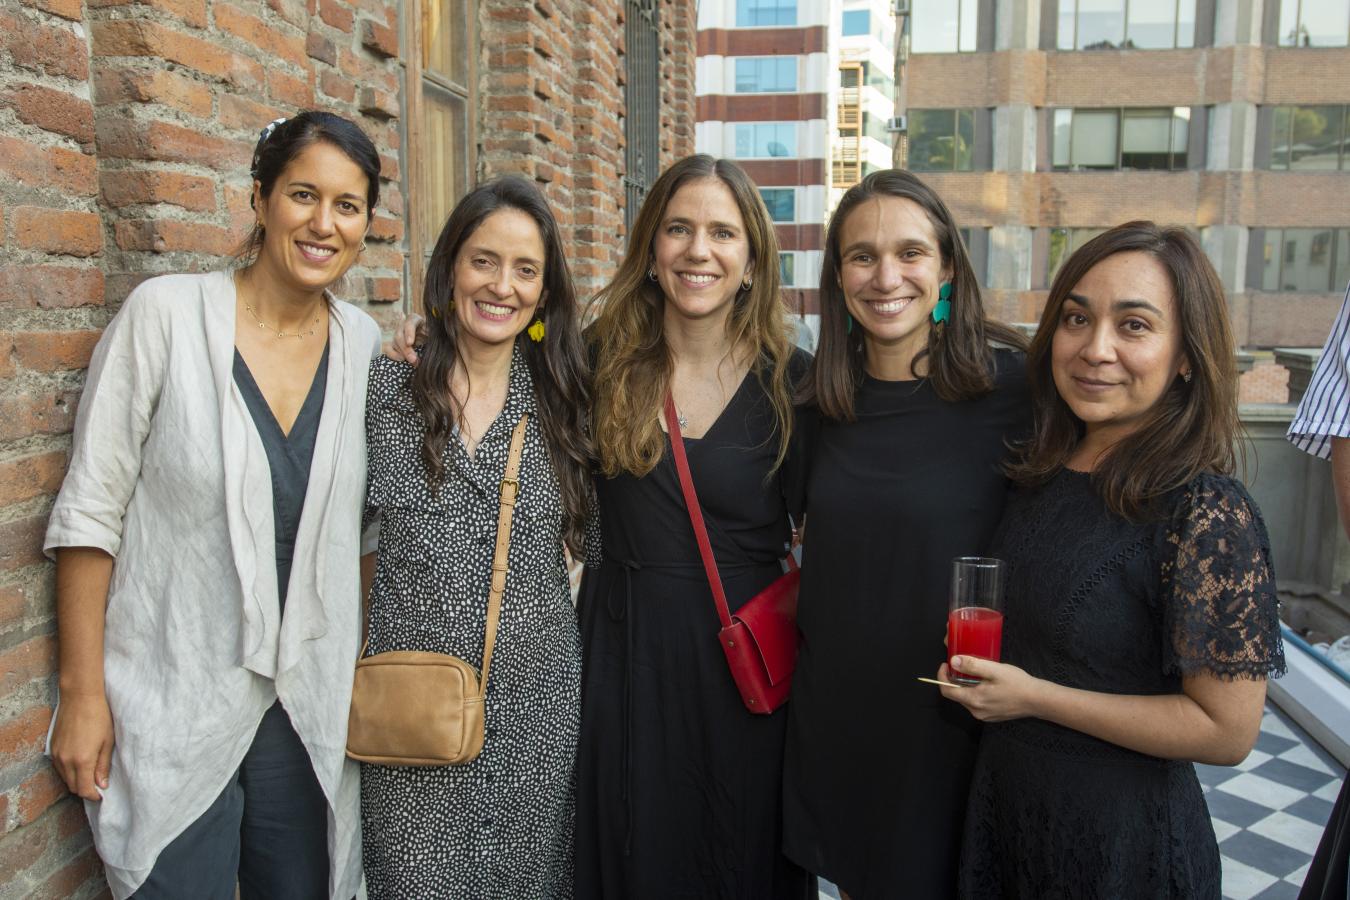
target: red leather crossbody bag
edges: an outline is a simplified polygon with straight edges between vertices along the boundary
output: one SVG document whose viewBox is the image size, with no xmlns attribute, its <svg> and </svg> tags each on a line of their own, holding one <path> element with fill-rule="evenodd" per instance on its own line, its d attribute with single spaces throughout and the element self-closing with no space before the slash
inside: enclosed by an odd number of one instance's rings
<svg viewBox="0 0 1350 900">
<path fill-rule="evenodd" d="M 791 552 L 787 556 L 788 571 L 757 594 L 731 615 L 690 472 L 673 398 L 667 393 L 664 412 L 681 487 L 721 625 L 718 637 L 735 683 L 748 711 L 759 714 L 771 714 L 787 700 L 798 651 L 796 616 L 800 572 Z"/>
</svg>

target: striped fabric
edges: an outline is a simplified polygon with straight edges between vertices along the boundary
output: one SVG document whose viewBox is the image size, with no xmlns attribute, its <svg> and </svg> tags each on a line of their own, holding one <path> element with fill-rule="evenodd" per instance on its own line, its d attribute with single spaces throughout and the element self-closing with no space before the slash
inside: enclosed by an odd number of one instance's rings
<svg viewBox="0 0 1350 900">
<path fill-rule="evenodd" d="M 1309 386 L 1288 431 L 1288 439 L 1299 449 L 1324 459 L 1330 459 L 1332 437 L 1350 437 L 1350 287 L 1323 350 Z"/>
</svg>

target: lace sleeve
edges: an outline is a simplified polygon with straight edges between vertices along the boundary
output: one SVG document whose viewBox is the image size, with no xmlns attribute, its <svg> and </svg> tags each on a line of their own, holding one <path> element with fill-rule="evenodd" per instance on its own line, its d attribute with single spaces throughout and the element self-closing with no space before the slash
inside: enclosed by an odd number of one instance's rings
<svg viewBox="0 0 1350 900">
<path fill-rule="evenodd" d="M 1285 666 L 1268 538 L 1258 508 L 1236 481 L 1218 476 L 1201 476 L 1187 488 L 1165 538 L 1174 555 L 1162 566 L 1165 633 L 1164 657 L 1168 671 L 1185 675 L 1207 672 L 1224 679 L 1255 678 L 1284 674 Z"/>
</svg>

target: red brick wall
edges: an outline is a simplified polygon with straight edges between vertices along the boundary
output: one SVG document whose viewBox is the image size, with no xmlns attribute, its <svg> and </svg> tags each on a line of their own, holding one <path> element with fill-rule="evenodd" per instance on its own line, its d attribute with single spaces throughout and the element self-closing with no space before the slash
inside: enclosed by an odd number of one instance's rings
<svg viewBox="0 0 1350 900">
<path fill-rule="evenodd" d="M 516 171 L 534 178 L 543 185 L 571 247 L 569 262 L 583 300 L 602 287 L 623 256 L 624 94 L 624 6 L 621 0 L 521 3 L 517 0 L 483 0 L 480 22 L 487 63 L 479 71 L 480 177 Z M 662 52 L 662 165 L 694 152 L 693 79 L 694 6 L 691 0 L 665 0 L 659 11 Z"/>
<path fill-rule="evenodd" d="M 80 805 L 68 796 L 41 754 L 53 698 L 55 650 L 51 569 L 39 552 L 46 514 L 63 475 L 84 366 L 102 328 L 135 283 L 160 272 L 208 270 L 223 265 L 250 223 L 247 170 L 256 133 L 269 119 L 314 104 L 356 117 L 383 149 L 391 177 L 397 179 L 397 9 L 385 2 L 325 0 L 320 11 L 300 0 L 217 0 L 26 0 L 0 11 L 0 159 L 4 262 L 0 267 L 0 629 L 0 880 L 8 896 L 87 897 L 105 892 Z M 384 304 L 401 298 L 401 197 L 397 180 L 387 183 L 369 251 L 351 280 L 348 295 Z"/>
<path fill-rule="evenodd" d="M 51 567 L 39 552 L 47 514 L 64 472 L 84 370 L 100 331 L 133 286 L 154 273 L 211 270 L 225 264 L 250 224 L 247 169 L 258 130 L 275 116 L 311 105 L 358 119 L 381 149 L 385 180 L 369 247 L 340 294 L 364 306 L 387 326 L 403 316 L 405 193 L 402 168 L 399 0 L 21 0 L 0 6 L 0 469 L 0 896 L 83 898 L 106 893 L 80 805 L 68 796 L 41 754 L 54 696 L 55 634 Z M 623 0 L 479 0 L 478 176 L 522 170 L 543 183 L 564 224 L 581 294 L 588 295 L 612 273 L 623 247 Z M 694 0 L 662 0 L 662 163 L 694 152 Z"/>
<path fill-rule="evenodd" d="M 661 45 L 662 49 L 661 100 L 663 113 L 661 135 L 661 162 L 663 169 L 678 159 L 695 153 L 696 97 L 695 74 L 697 28 L 697 13 L 695 0 L 663 0 L 660 10 Z"/>
</svg>

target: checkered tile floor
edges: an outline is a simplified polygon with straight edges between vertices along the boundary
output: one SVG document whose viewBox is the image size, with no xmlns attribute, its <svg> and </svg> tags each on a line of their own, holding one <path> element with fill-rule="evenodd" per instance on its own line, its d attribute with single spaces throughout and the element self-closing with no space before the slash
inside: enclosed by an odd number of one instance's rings
<svg viewBox="0 0 1350 900">
<path fill-rule="evenodd" d="M 1234 768 L 1199 765 L 1195 766 L 1207 800 L 1222 857 L 1224 897 L 1228 900 L 1280 900 L 1296 898 L 1346 773 L 1343 768 L 1273 706 L 1267 705 L 1258 742 L 1246 761 Z M 838 898 L 836 887 L 822 880 L 820 898 Z"/>
<path fill-rule="evenodd" d="M 1346 773 L 1340 765 L 1269 703 L 1256 747 L 1244 762 L 1234 769 L 1197 765 L 1196 769 L 1204 789 L 1222 856 L 1224 897 L 1233 900 L 1277 900 L 1296 898 Z"/>
</svg>

